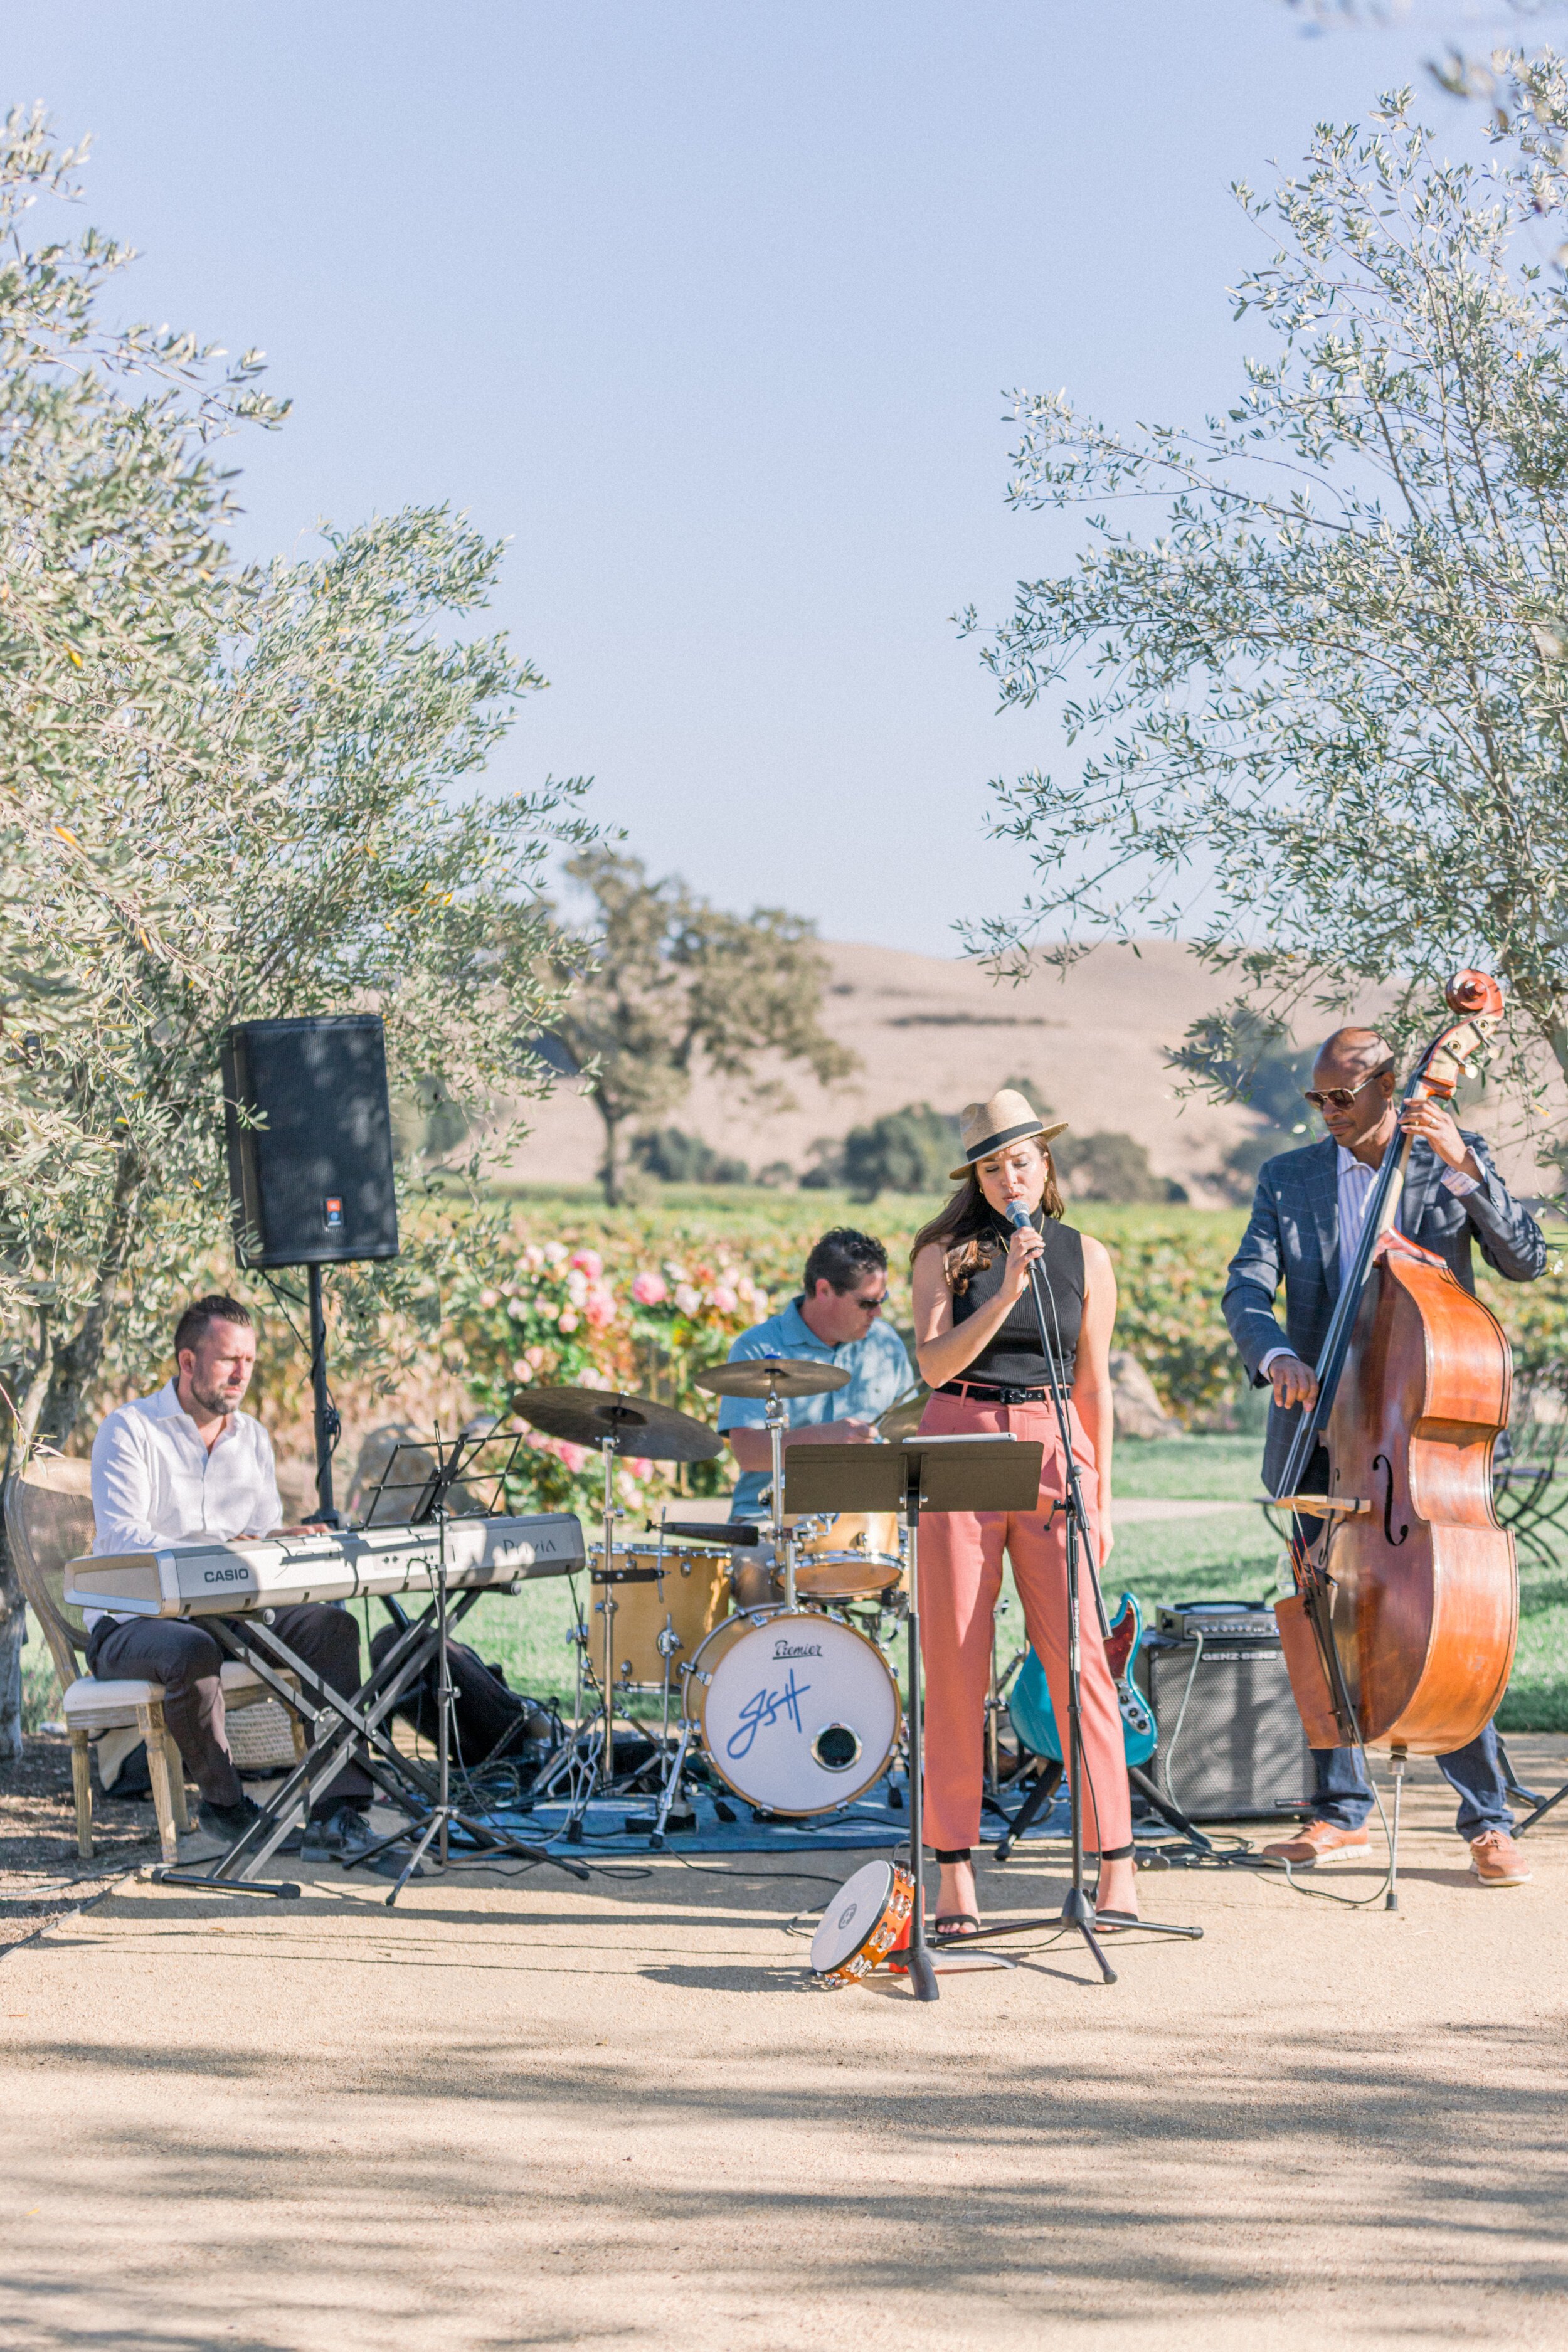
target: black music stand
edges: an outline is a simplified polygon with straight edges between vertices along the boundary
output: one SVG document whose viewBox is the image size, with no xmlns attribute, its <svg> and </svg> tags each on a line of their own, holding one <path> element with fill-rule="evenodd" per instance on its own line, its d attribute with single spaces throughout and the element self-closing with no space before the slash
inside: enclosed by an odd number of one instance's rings
<svg viewBox="0 0 1568 2352">
<path fill-rule="evenodd" d="M 903 1516 L 908 1532 L 908 1700 L 910 1861 L 915 1890 L 907 1960 L 910 1985 L 917 2000 L 934 2000 L 940 1997 L 926 1937 L 923 1839 L 923 1748 L 919 1610 L 919 1528 L 921 1512 L 1026 1511 L 1037 1507 L 1043 1455 L 1042 1445 L 1000 1433 L 994 1436 L 910 1437 L 897 1444 L 865 1446 L 794 1444 L 784 1460 L 784 1507 L 791 1514 L 892 1512 Z"/>
<path fill-rule="evenodd" d="M 450 1671 L 447 1530 L 453 1494 L 460 1494 L 468 1507 L 460 1516 L 494 1516 L 500 1508 L 527 1433 L 478 1430 L 445 1441 L 436 1433 L 429 1441 L 401 1441 L 395 1444 L 382 1476 L 372 1490 L 367 1523 L 376 1525 L 377 1506 L 384 1496 L 413 1494 L 406 1523 L 417 1526 L 437 1523 L 439 1545 L 434 1618 L 437 1645 L 437 1791 L 407 1862 L 384 1901 L 391 1908 L 436 1843 L 437 1864 L 444 1868 L 450 1863 L 449 1831 L 455 1825 L 477 1843 L 537 1863 L 557 1862 L 544 1846 L 497 1832 L 451 1801 L 450 1760 L 455 1722 L 455 1693 Z M 367 1862 L 403 1840 L 400 1830 L 369 1846 L 354 1862 Z M 505 1457 L 480 1465 L 481 1454 L 505 1445 Z M 412 1456 L 407 1477 L 395 1477 L 404 1455 Z M 394 1607 L 394 1621 L 405 1632 L 407 1616 Z M 475 1488 L 489 1488 L 482 1501 L 476 1498 Z"/>
</svg>

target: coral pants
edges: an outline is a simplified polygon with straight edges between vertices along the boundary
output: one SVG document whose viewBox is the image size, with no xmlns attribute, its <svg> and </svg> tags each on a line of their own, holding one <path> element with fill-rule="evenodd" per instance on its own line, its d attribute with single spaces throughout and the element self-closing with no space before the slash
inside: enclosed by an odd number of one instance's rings
<svg viewBox="0 0 1568 2352">
<path fill-rule="evenodd" d="M 1040 1511 L 1030 1513 L 934 1514 L 921 1518 L 920 1528 L 920 1612 L 926 1700 L 925 1834 L 937 1849 L 960 1849 L 978 1843 L 984 1765 L 984 1707 L 990 1683 L 994 1614 L 1000 1591 L 1004 1550 L 1011 1560 L 1030 1642 L 1043 1664 L 1066 1753 L 1068 1714 L 1068 1605 L 1065 1524 L 1049 1507 L 1065 1491 L 1060 1435 L 1051 1403 L 1006 1406 L 937 1392 L 928 1401 L 921 1433 L 949 1435 L 1004 1432 L 1044 1444 Z M 1107 1665 L 1087 1562 L 1080 1562 L 1080 1664 L 1086 1848 L 1114 1850 L 1131 1842 L 1131 1810 L 1121 1723 L 1112 1678 Z M 1069 1410 L 1069 1426 L 1095 1551 L 1098 1560 L 1098 1481 L 1093 1456 L 1075 1411 Z"/>
</svg>

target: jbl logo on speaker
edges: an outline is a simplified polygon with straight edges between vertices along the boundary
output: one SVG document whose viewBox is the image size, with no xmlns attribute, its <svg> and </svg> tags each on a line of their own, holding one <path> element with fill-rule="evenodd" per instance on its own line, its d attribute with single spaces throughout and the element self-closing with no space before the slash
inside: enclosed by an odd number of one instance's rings
<svg viewBox="0 0 1568 2352">
<path fill-rule="evenodd" d="M 323 1199 L 323 1223 L 328 1231 L 341 1231 L 344 1223 L 342 1201 L 341 1196 L 328 1195 Z"/>
</svg>

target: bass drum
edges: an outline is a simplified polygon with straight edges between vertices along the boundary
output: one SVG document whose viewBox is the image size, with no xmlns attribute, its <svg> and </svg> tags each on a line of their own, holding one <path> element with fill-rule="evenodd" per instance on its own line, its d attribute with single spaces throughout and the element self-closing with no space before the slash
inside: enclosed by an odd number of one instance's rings
<svg viewBox="0 0 1568 2352">
<path fill-rule="evenodd" d="M 781 1814 L 804 1816 L 833 1811 L 865 1794 L 886 1772 L 900 1735 L 901 1711 L 897 1684 L 879 1647 L 859 1631 L 819 1612 L 781 1611 L 724 1620 L 704 1642 L 685 1677 L 684 1718 L 699 1737 L 709 1761 L 724 1783 L 751 1805 Z"/>
</svg>

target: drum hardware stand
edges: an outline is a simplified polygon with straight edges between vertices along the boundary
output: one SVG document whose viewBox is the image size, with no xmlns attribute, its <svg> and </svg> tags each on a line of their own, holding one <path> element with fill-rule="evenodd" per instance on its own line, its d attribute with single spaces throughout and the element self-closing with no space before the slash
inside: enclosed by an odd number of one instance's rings
<svg viewBox="0 0 1568 2352">
<path fill-rule="evenodd" d="M 996 1620 L 1008 1608 L 1007 1596 L 999 1599 L 993 1615 L 991 1637 L 991 1662 L 989 1685 L 985 1706 L 985 1789 L 994 1800 L 1000 1796 L 1000 1754 L 999 1720 L 1003 1704 L 1001 1694 L 1002 1682 L 997 1670 L 997 1637 Z"/>
<path fill-rule="evenodd" d="M 785 1407 L 771 1377 L 765 1404 L 771 1458 L 770 1518 L 767 1531 L 773 1546 L 774 1567 L 783 1560 L 784 1575 L 784 1598 L 782 1606 L 785 1612 L 795 1609 L 795 1547 L 793 1532 L 786 1534 L 784 1524 L 784 1433 L 787 1425 Z M 683 1721 L 675 1750 L 670 1757 L 649 1842 L 652 1851 L 664 1848 L 668 1818 L 678 1795 L 692 1734 L 690 1723 Z M 668 1737 L 668 1656 L 667 1653 L 665 1726 Z M 742 1613 L 756 1616 L 761 1612 L 753 1611 Z"/>
<path fill-rule="evenodd" d="M 683 1721 L 658 1803 L 655 1823 L 648 1841 L 650 1850 L 661 1850 L 665 1844 L 667 1823 L 680 1790 L 681 1778 L 691 1738 L 691 1725 Z"/>
<path fill-rule="evenodd" d="M 1052 1517 L 1059 1510 L 1065 1517 L 1068 1606 L 1068 1780 L 1071 1828 L 1071 1883 L 1060 1910 L 1060 1923 L 1079 1932 L 1107 1984 L 1117 1980 L 1096 1935 L 1096 1910 L 1085 1889 L 1081 1694 L 1080 1561 L 1087 1557 L 1089 1586 L 1102 1638 L 1109 1633 L 1072 1440 L 1067 1400 L 1047 1318 L 1045 1276 L 1037 1257 L 1030 1261 L 1028 1272 L 1042 1357 L 1056 1422 L 1063 1464 L 1064 1496 L 1053 1501 Z M 1203 1929 L 1140 1920 L 1136 1923 L 1149 1933 L 1197 1940 Z M 1027 1213 L 1016 1202 L 1007 1219 L 1016 1230 L 1035 1230 Z"/>
<path fill-rule="evenodd" d="M 784 1610 L 793 1612 L 796 1607 L 795 1540 L 792 1533 L 786 1536 L 784 1519 L 784 1435 L 786 1425 L 785 1406 L 771 1382 L 766 1402 L 766 1423 L 771 1452 L 770 1528 L 775 1574 L 781 1560 L 784 1566 Z"/>
<path fill-rule="evenodd" d="M 616 1436 L 611 1432 L 601 1440 L 604 1488 L 602 1517 L 602 1559 L 605 1580 L 602 1605 L 605 1618 L 605 1666 L 603 1687 L 605 1712 L 603 1763 L 603 1783 L 607 1786 L 614 1780 L 613 1728 L 614 1721 L 613 1623 L 617 1606 L 611 1580 L 614 1562 L 614 1524 L 621 1515 L 614 1503 L 613 1476 L 617 1447 Z"/>
<path fill-rule="evenodd" d="M 617 1609 L 613 1579 L 615 1523 L 624 1516 L 615 1503 L 613 1483 L 616 1462 L 624 1444 L 621 1429 L 613 1426 L 598 1438 L 604 1478 L 601 1525 L 602 1599 L 598 1604 L 604 1617 L 604 1665 L 602 1676 L 595 1673 L 590 1661 L 589 1673 L 599 1685 L 603 1728 L 595 1760 L 589 1760 L 593 1716 L 579 1725 L 573 1742 L 573 1752 L 584 1751 L 574 1772 L 574 1791 L 562 1835 L 569 1844 L 582 1844 L 586 1810 L 594 1796 L 612 1790 L 615 1781 L 614 1731 L 616 1714 L 614 1671 L 614 1621 Z M 628 1411 L 621 1416 L 629 1425 L 639 1418 Z M 589 1562 L 589 1588 L 592 1594 L 594 1574 Z M 580 1656 L 580 1669 L 587 1655 L 586 1645 Z M 607 1411 L 614 1419 L 616 1409 L 608 1405 Z"/>
<path fill-rule="evenodd" d="M 1007 1706 L 1007 1695 L 1014 1678 L 1028 1654 L 1026 1646 L 1016 1653 L 1004 1671 L 997 1672 L 997 1627 L 995 1622 L 1009 1610 L 1010 1597 L 1005 1593 L 998 1601 L 992 1629 L 992 1671 L 990 1690 L 986 1704 L 985 1777 L 983 1783 L 982 1806 L 1000 1817 L 1005 1827 L 1012 1822 L 1002 1797 L 1003 1784 L 1001 1773 L 1000 1719 Z"/>
</svg>

